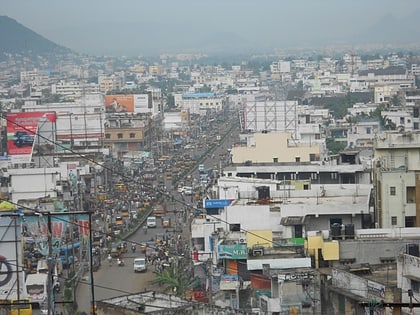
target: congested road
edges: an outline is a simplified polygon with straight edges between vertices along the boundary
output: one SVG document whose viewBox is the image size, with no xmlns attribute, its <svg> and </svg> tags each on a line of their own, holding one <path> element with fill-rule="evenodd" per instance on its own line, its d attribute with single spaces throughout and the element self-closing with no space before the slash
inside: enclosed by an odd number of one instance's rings
<svg viewBox="0 0 420 315">
<path fill-rule="evenodd" d="M 152 244 L 156 241 L 156 236 L 164 234 L 172 242 L 171 254 L 176 255 L 178 250 L 189 255 L 189 240 L 185 234 L 187 221 L 194 202 L 193 197 L 184 195 L 178 191 L 178 188 L 169 180 L 164 179 L 164 183 L 168 215 L 171 220 L 171 227 L 162 227 L 162 221 L 158 219 L 156 228 L 147 228 L 147 234 L 141 226 L 130 236 L 124 241 L 128 241 L 128 249 L 127 253 L 123 254 L 123 259 L 126 265 L 121 267 L 116 265 L 116 260 L 110 265 L 104 256 L 101 267 L 94 274 L 94 296 L 95 300 L 101 300 L 119 296 L 141 292 L 145 290 L 151 290 L 158 289 L 157 285 L 150 283 L 154 278 L 155 265 L 148 265 L 148 272 L 140 273 L 135 273 L 133 269 L 133 259 L 139 257 L 145 257 L 145 253 L 141 252 L 138 244 L 135 252 L 131 252 L 130 247 L 131 242 L 137 244 L 148 242 Z M 231 124 L 225 124 L 220 128 L 213 128 L 219 132 L 213 135 L 218 140 L 210 139 L 206 139 L 211 141 L 213 149 L 211 153 L 206 155 L 205 158 L 200 160 L 206 169 L 212 169 L 218 171 L 225 166 L 229 164 L 229 158 L 228 149 L 231 148 L 238 139 L 239 129 Z M 79 311 L 90 312 L 90 303 L 92 296 L 87 275 L 86 275 L 78 286 L 76 298 Z M 191 182 L 196 183 L 199 187 L 198 172 L 197 168 L 193 168 L 190 172 L 185 174 L 185 178 L 191 178 Z M 176 240 L 181 240 L 182 248 L 179 248 L 179 242 Z M 179 181 L 184 183 L 184 177 Z"/>
</svg>

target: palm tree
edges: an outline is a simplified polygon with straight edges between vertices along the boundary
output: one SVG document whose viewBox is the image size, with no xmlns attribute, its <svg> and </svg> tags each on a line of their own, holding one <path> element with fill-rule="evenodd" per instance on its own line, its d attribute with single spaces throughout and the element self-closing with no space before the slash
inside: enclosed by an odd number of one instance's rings
<svg viewBox="0 0 420 315">
<path fill-rule="evenodd" d="M 188 289 L 192 288 L 193 284 L 198 280 L 194 277 L 191 277 L 189 273 L 183 268 L 181 264 L 172 263 L 171 265 L 165 268 L 161 271 L 155 271 L 156 278 L 151 282 L 154 284 L 162 284 L 165 286 L 164 291 L 175 295 L 180 297 L 184 297 Z"/>
</svg>

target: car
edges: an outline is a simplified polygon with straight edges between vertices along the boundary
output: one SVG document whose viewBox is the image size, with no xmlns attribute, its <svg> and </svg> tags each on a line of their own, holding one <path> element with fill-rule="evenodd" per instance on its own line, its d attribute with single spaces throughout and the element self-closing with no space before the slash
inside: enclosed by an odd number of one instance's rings
<svg viewBox="0 0 420 315">
<path fill-rule="evenodd" d="M 193 193 L 193 188 L 189 186 L 184 186 L 182 190 L 182 193 L 186 195 L 192 195 Z"/>
<path fill-rule="evenodd" d="M 32 146 L 34 141 L 35 136 L 32 134 L 27 133 L 29 132 L 23 131 L 18 131 L 14 134 L 13 138 L 13 142 L 16 147 Z"/>
<path fill-rule="evenodd" d="M 133 269 L 135 273 L 140 272 L 146 272 L 147 270 L 147 265 L 146 258 L 135 258 L 133 262 Z"/>
<path fill-rule="evenodd" d="M 151 216 L 147 218 L 146 224 L 148 228 L 156 228 L 157 224 L 157 221 L 155 216 Z"/>
</svg>

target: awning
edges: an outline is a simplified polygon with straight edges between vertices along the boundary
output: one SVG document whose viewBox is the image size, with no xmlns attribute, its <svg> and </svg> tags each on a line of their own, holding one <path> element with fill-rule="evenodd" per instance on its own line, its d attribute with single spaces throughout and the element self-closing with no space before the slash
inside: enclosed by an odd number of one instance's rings
<svg viewBox="0 0 420 315">
<path fill-rule="evenodd" d="M 299 225 L 303 225 L 305 220 L 305 216 L 287 216 L 289 217 L 285 217 L 281 218 L 281 220 L 280 224 L 286 226 L 292 226 Z"/>
</svg>

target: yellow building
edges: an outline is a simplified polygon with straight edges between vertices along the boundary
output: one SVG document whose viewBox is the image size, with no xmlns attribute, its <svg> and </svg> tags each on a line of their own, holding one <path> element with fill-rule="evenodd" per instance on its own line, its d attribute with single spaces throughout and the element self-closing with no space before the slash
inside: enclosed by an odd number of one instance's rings
<svg viewBox="0 0 420 315">
<path fill-rule="evenodd" d="M 245 147 L 233 147 L 231 152 L 233 163 L 244 163 L 251 160 L 254 163 L 276 163 L 299 162 L 305 162 L 316 161 L 320 159 L 321 148 L 319 144 L 314 144 L 310 146 L 304 145 L 297 145 L 290 133 L 257 133 L 253 135 L 255 140 L 255 146 Z"/>
</svg>

